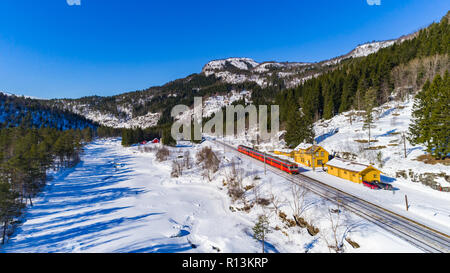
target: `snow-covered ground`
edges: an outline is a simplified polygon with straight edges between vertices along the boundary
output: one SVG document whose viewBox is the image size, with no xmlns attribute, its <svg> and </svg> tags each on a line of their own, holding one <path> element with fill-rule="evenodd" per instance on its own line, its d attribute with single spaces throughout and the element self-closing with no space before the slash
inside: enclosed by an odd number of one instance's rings
<svg viewBox="0 0 450 273">
<path fill-rule="evenodd" d="M 292 201 L 291 184 L 276 175 L 269 172 L 264 176 L 264 169 L 243 155 L 239 157 L 207 141 L 192 148 L 172 148 L 170 161 L 156 162 L 154 152 L 144 152 L 137 147 L 123 148 L 118 140 L 101 140 L 88 145 L 79 165 L 56 176 L 35 201 L 24 217 L 24 221 L 0 252 L 261 252 L 261 244 L 252 238 L 252 228 L 261 212 L 268 215 L 272 232 L 268 234 L 266 246 L 267 252 L 329 252 L 326 241 L 331 242 L 331 226 L 329 217 L 340 217 L 339 240 L 346 236 L 359 244 L 360 248 L 354 249 L 344 240 L 345 252 L 418 252 L 419 250 L 376 226 L 344 210 L 340 213 L 329 213 L 334 206 L 310 193 L 306 193 L 302 217 L 321 230 L 314 238 L 304 229 L 297 227 L 287 227 L 275 211 L 272 203 L 266 206 L 256 205 L 247 212 L 238 210 L 244 206 L 243 200 L 232 202 L 227 193 L 227 187 L 224 183 L 230 175 L 231 162 L 236 162 L 237 170 L 243 180 L 243 186 L 256 186 L 244 192 L 246 203 L 251 204 L 257 195 L 261 198 L 276 197 L 278 209 L 292 219 Z M 185 169 L 182 176 L 175 178 L 170 177 L 172 160 L 189 151 L 194 160 L 196 152 L 204 146 L 212 146 L 221 160 L 220 168 L 210 182 L 202 177 L 200 168 L 197 163 L 190 169 Z"/>
<path fill-rule="evenodd" d="M 436 182 L 443 187 L 450 187 L 450 183 L 445 179 L 445 175 L 450 176 L 450 167 L 442 164 L 427 164 L 417 160 L 418 156 L 425 155 L 425 147 L 418 145 L 414 146 L 410 144 L 406 136 L 406 159 L 405 156 L 405 145 L 402 136 L 404 132 L 407 137 L 409 126 L 411 122 L 411 114 L 414 100 L 410 98 L 403 102 L 393 101 L 376 108 L 374 113 L 375 119 L 374 123 L 371 128 L 371 141 L 376 140 L 370 145 L 374 150 L 367 150 L 369 147 L 368 143 L 360 143 L 368 140 L 368 130 L 363 128 L 363 119 L 362 112 L 346 112 L 338 115 L 329 120 L 317 122 L 314 127 L 317 138 L 316 139 L 317 143 L 332 154 L 336 154 L 342 156 L 346 156 L 361 163 L 371 164 L 382 171 L 384 175 L 388 177 L 400 187 L 405 186 L 410 186 L 419 189 L 426 186 L 418 182 L 418 176 L 430 173 L 444 176 L 436 178 Z M 404 172 L 404 177 L 398 174 Z"/>
<path fill-rule="evenodd" d="M 402 133 L 408 134 L 408 128 L 411 122 L 411 114 L 414 100 L 410 97 L 403 102 L 393 101 L 374 109 L 374 123 L 371 128 L 371 139 L 377 141 L 372 143 L 370 147 L 378 147 L 378 150 L 365 150 L 370 145 L 357 141 L 368 139 L 368 130 L 363 128 L 363 112 L 346 112 L 338 115 L 329 120 L 322 120 L 315 123 L 314 127 L 317 143 L 333 155 L 347 157 L 356 162 L 367 164 L 371 164 L 382 171 L 381 181 L 392 185 L 396 191 L 376 191 L 340 178 L 328 174 L 319 168 L 314 172 L 309 168 L 302 166 L 301 173 L 324 182 L 334 187 L 379 205 L 450 235 L 450 192 L 439 191 L 419 182 L 420 176 L 430 174 L 450 176 L 450 167 L 442 164 L 427 164 L 416 159 L 425 153 L 425 147 L 411 145 L 406 137 L 406 148 L 407 158 L 404 157 L 404 146 Z M 259 144 L 257 148 L 263 151 L 283 150 L 285 144 L 282 140 Z M 225 138 L 228 143 L 235 146 L 239 144 L 252 145 L 250 140 L 254 134 L 252 130 L 247 137 L 242 136 Z M 449 187 L 450 183 L 443 177 L 435 177 L 436 182 L 442 187 Z M 405 195 L 407 196 L 409 208 L 406 212 Z M 287 160 L 293 161 L 290 157 L 276 155 Z M 405 177 L 399 176 L 398 173 L 404 173 Z"/>
</svg>

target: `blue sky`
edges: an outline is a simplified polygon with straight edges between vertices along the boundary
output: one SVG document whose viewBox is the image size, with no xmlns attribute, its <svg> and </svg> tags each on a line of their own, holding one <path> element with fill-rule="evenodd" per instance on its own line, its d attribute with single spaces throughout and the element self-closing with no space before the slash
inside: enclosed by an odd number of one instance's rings
<svg viewBox="0 0 450 273">
<path fill-rule="evenodd" d="M 450 0 L 381 0 L 381 6 L 368 5 L 366 0 L 305 1 L 301 0 L 217 0 L 165 1 L 141 0 L 81 0 L 81 5 L 68 5 L 65 0 L 0 0 L 0 91 L 45 98 L 78 97 L 93 95 L 107 96 L 154 86 L 201 71 L 202 66 L 210 60 L 231 57 L 249 57 L 259 61 L 319 61 L 347 53 L 357 45 L 368 41 L 389 39 L 413 32 L 441 18 L 450 8 Z"/>
</svg>

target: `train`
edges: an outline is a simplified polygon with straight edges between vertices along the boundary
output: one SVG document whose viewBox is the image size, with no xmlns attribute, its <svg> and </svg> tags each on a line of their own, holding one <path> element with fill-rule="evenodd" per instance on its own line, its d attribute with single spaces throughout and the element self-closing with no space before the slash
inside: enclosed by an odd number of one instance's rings
<svg viewBox="0 0 450 273">
<path fill-rule="evenodd" d="M 238 151 L 242 153 L 264 162 L 264 157 L 265 159 L 265 163 L 281 170 L 290 174 L 299 174 L 299 168 L 297 164 L 281 159 L 277 157 L 265 154 L 258 151 L 249 147 L 243 145 L 239 145 L 238 147 Z"/>
</svg>

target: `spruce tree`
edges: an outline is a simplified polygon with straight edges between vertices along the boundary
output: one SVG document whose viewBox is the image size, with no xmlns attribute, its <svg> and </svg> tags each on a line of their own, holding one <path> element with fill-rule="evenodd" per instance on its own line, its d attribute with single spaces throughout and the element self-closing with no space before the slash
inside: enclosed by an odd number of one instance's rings
<svg viewBox="0 0 450 273">
<path fill-rule="evenodd" d="M 254 239 L 261 242 L 262 246 L 262 253 L 265 253 L 265 249 L 264 247 L 266 239 L 266 236 L 270 231 L 269 221 L 267 216 L 263 215 L 259 215 L 258 220 L 254 227 L 253 226 Z"/>
<path fill-rule="evenodd" d="M 373 109 L 375 104 L 376 96 L 377 92 L 375 88 L 369 88 L 366 92 L 364 99 L 365 109 L 364 124 L 363 129 L 368 129 L 368 133 L 369 145 L 370 147 L 371 137 L 371 128 L 374 121 L 373 116 Z"/>
<path fill-rule="evenodd" d="M 287 131 L 284 138 L 286 142 L 289 147 L 293 148 L 303 142 L 312 143 L 314 139 L 314 134 L 312 121 L 308 116 L 304 115 L 298 111 L 294 111 L 296 112 L 292 112 L 289 118 L 286 129 Z"/>
<path fill-rule="evenodd" d="M 450 91 L 449 74 L 447 70 L 443 79 L 440 75 L 436 75 L 432 82 L 427 81 L 424 85 L 421 92 L 416 95 L 412 114 L 413 120 L 409 128 L 409 139 L 412 144 L 422 144 L 426 146 L 426 151 L 434 157 L 439 159 L 447 157 L 450 151 L 448 146 L 450 135 L 450 117 L 448 107 L 450 104 Z"/>
</svg>

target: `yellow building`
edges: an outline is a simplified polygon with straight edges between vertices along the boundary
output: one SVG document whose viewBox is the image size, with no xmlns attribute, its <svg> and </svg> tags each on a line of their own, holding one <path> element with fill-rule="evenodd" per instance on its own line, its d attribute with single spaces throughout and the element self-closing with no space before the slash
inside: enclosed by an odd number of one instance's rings
<svg viewBox="0 0 450 273">
<path fill-rule="evenodd" d="M 335 176 L 357 183 L 362 183 L 362 181 L 372 181 L 376 180 L 376 181 L 380 182 L 381 171 L 377 169 L 370 165 L 366 165 L 338 158 L 334 158 L 326 164 L 328 173 Z"/>
<path fill-rule="evenodd" d="M 306 166 L 311 167 L 314 165 L 314 167 L 320 167 L 328 162 L 329 157 L 329 153 L 322 147 L 317 145 L 310 145 L 306 144 L 304 145 L 299 145 L 298 147 L 298 151 L 294 151 L 293 157 L 296 162 L 302 164 Z"/>
</svg>

